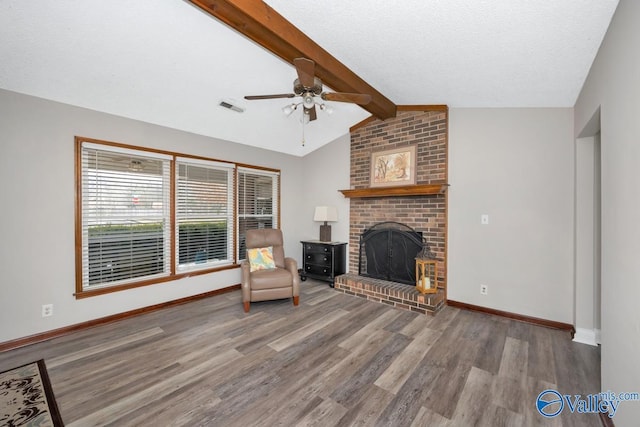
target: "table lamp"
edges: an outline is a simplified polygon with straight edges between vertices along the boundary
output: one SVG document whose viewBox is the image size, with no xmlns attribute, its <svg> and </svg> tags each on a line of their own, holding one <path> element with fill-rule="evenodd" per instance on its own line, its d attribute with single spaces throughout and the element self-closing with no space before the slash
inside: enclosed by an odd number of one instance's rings
<svg viewBox="0 0 640 427">
<path fill-rule="evenodd" d="M 323 242 L 327 242 L 331 241 L 331 226 L 326 223 L 329 222 L 334 222 L 338 220 L 337 213 L 337 208 L 330 206 L 319 206 L 315 208 L 314 221 L 323 222 L 325 223 L 320 226 L 320 236 L 319 240 Z"/>
</svg>

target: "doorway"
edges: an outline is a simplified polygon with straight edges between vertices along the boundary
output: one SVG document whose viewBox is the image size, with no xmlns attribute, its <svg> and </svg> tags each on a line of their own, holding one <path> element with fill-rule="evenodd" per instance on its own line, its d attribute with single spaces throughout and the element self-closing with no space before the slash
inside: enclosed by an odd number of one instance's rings
<svg viewBox="0 0 640 427">
<path fill-rule="evenodd" d="M 574 242 L 575 253 L 574 270 L 574 322 L 576 329 L 574 341 L 596 346 L 600 344 L 601 316 L 601 203 L 602 196 L 601 175 L 601 146 L 600 115 L 598 111 L 575 142 L 575 219 Z"/>
</svg>

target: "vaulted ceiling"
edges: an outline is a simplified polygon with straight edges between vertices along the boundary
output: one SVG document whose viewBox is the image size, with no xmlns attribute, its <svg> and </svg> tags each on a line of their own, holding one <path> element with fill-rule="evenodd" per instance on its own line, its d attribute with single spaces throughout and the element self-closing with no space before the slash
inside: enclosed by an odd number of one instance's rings
<svg viewBox="0 0 640 427">
<path fill-rule="evenodd" d="M 396 105 L 447 104 L 451 107 L 572 107 L 577 97 L 616 8 L 618 0 L 406 0 L 398 3 L 385 0 L 325 0 L 321 2 L 299 2 L 287 0 L 246 1 L 166 0 L 142 1 L 116 0 L 3 0 L 0 4 L 0 88 L 249 145 L 302 156 L 347 133 L 349 127 L 372 114 L 384 116 Z M 365 109 L 352 104 L 332 102 L 333 114 L 318 112 L 318 119 L 304 126 L 304 147 L 301 115 L 284 116 L 281 109 L 291 101 L 284 99 L 245 101 L 242 96 L 291 92 L 296 73 L 290 62 L 299 52 L 317 61 L 319 74 L 332 90 L 347 92 L 370 90 L 375 100 Z M 222 100 L 245 109 L 241 114 L 219 106 Z M 234 24 L 235 30 L 222 21 Z"/>
</svg>

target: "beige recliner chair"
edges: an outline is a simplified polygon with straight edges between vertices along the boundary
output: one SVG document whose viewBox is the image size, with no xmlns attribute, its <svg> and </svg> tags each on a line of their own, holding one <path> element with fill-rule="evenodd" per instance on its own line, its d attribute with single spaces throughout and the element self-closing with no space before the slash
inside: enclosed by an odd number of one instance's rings
<svg viewBox="0 0 640 427">
<path fill-rule="evenodd" d="M 248 256 L 246 260 L 241 263 L 242 281 L 241 285 L 242 291 L 242 297 L 245 313 L 250 311 L 250 302 L 262 301 L 276 299 L 293 298 L 293 304 L 297 306 L 299 302 L 300 277 L 297 268 L 297 262 L 292 258 L 285 258 L 284 253 L 282 232 L 278 229 L 255 229 L 246 231 L 246 249 L 272 247 L 275 268 L 259 270 L 251 272 Z"/>
</svg>

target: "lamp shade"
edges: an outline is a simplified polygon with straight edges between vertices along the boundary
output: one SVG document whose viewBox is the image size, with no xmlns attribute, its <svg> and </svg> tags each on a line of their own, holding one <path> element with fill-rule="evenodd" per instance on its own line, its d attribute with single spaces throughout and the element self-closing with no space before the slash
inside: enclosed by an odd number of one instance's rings
<svg viewBox="0 0 640 427">
<path fill-rule="evenodd" d="M 327 222 L 334 222 L 338 220 L 337 211 L 336 207 L 328 206 L 319 206 L 315 208 L 314 221 Z"/>
</svg>

